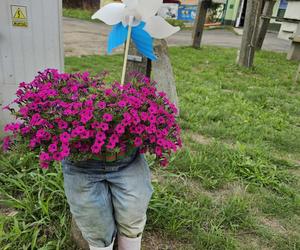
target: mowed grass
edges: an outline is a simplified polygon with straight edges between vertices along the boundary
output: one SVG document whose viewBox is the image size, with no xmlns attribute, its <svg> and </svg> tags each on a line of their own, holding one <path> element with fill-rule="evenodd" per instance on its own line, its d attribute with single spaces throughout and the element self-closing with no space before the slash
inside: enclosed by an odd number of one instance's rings
<svg viewBox="0 0 300 250">
<path fill-rule="evenodd" d="M 300 249 L 300 108 L 300 85 L 293 82 L 298 63 L 286 61 L 285 55 L 268 52 L 260 52 L 256 54 L 255 67 L 251 69 L 243 69 L 235 65 L 236 50 L 206 47 L 198 51 L 188 47 L 170 49 L 180 103 L 180 123 L 183 129 L 184 148 L 172 157 L 170 167 L 163 169 L 155 165 L 149 156 L 149 160 L 153 174 L 153 183 L 155 190 L 149 209 L 145 238 L 144 249 L 212 249 L 279 249 Z M 0 219 L 0 249 L 74 249 L 69 237 L 70 216 L 63 192 L 63 181 L 59 165 L 47 172 L 38 169 L 36 155 L 23 152 L 0 156 L 0 171 L 2 215 Z M 95 56 L 66 58 L 66 72 L 88 71 L 95 75 L 105 70 L 112 72 L 108 79 L 119 79 L 122 65 L 122 55 L 105 57 Z"/>
</svg>

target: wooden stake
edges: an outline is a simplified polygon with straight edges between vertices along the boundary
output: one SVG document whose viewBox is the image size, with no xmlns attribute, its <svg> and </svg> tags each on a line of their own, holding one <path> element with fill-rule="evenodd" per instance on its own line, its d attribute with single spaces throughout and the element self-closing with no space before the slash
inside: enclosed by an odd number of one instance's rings
<svg viewBox="0 0 300 250">
<path fill-rule="evenodd" d="M 126 72 L 127 66 L 128 55 L 130 43 L 132 27 L 132 25 L 134 17 L 132 16 L 129 17 L 128 32 L 127 39 L 126 41 L 125 52 L 123 66 L 121 82 L 121 86 L 123 86 L 125 81 Z"/>
<path fill-rule="evenodd" d="M 211 2 L 211 0 L 199 0 L 197 11 L 197 13 L 194 25 L 193 36 L 193 47 L 196 48 L 200 48 L 201 44 L 202 37 L 204 28 L 204 24 L 205 24 L 208 7 L 210 6 Z"/>
<path fill-rule="evenodd" d="M 264 5 L 262 15 L 260 18 L 259 24 L 258 33 L 256 41 L 256 49 L 260 50 L 262 47 L 267 31 L 273 11 L 276 0 L 267 0 Z"/>
<path fill-rule="evenodd" d="M 247 7 L 244 27 L 241 47 L 239 57 L 238 64 L 241 66 L 247 67 L 249 68 L 253 66 L 253 65 L 255 50 L 257 31 L 259 16 L 258 12 L 261 5 L 262 0 L 248 0 L 247 3 Z"/>
<path fill-rule="evenodd" d="M 298 70 L 299 71 L 297 71 L 295 80 L 297 84 L 298 81 L 300 84 L 300 64 Z"/>
</svg>

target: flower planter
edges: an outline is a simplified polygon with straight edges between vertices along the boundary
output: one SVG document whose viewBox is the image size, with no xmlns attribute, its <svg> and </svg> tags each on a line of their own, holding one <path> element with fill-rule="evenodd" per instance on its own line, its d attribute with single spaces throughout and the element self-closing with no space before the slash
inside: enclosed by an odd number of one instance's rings
<svg viewBox="0 0 300 250">
<path fill-rule="evenodd" d="M 74 161 L 79 161 L 90 159 L 113 162 L 126 156 L 138 148 L 144 153 L 155 154 L 159 163 L 165 167 L 168 163 L 168 159 L 172 151 L 176 151 L 181 145 L 179 126 L 176 121 L 177 108 L 168 99 L 165 93 L 156 91 L 156 83 L 143 75 L 136 73 L 131 73 L 131 80 L 123 86 L 116 82 L 112 84 L 106 84 L 102 78 L 90 77 L 88 73 L 76 74 L 62 74 L 55 70 L 49 69 L 39 74 L 31 83 L 21 83 L 17 93 L 17 98 L 13 103 L 19 105 L 19 112 L 14 112 L 9 106 L 5 108 L 10 110 L 19 122 L 9 124 L 5 127 L 5 131 L 12 132 L 13 136 L 6 137 L 4 147 L 9 148 L 12 143 L 24 142 L 28 144 L 29 149 L 40 154 L 40 163 L 42 168 L 47 168 L 55 161 L 60 161 L 68 157 Z"/>
</svg>

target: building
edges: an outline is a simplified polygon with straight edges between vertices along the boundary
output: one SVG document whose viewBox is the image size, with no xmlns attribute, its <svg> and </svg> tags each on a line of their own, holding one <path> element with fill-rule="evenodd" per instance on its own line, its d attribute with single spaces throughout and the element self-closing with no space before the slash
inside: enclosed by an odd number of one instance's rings
<svg viewBox="0 0 300 250">
<path fill-rule="evenodd" d="M 228 25 L 232 25 L 236 27 L 243 27 L 245 18 L 247 3 L 248 0 L 227 0 L 224 17 L 224 24 Z M 285 12 L 287 8 L 287 0 L 277 0 L 274 7 L 272 16 L 275 17 L 284 17 Z M 270 21 L 269 29 L 279 31 L 281 24 L 281 22 L 280 22 L 274 18 Z"/>
<path fill-rule="evenodd" d="M 287 3 L 287 7 L 285 12 L 284 14 L 284 18 L 288 19 L 287 20 L 282 22 L 282 23 L 278 37 L 287 40 L 291 38 L 295 32 L 297 28 L 298 23 L 300 23 L 300 1 L 290 0 Z"/>
</svg>

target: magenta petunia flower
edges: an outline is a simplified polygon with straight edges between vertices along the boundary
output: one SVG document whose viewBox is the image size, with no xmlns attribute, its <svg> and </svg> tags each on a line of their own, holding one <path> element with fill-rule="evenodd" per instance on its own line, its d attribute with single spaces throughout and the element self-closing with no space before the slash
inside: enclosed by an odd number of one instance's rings
<svg viewBox="0 0 300 250">
<path fill-rule="evenodd" d="M 103 119 L 107 122 L 108 122 L 112 121 L 113 117 L 113 115 L 108 113 L 106 113 L 103 115 Z"/>
<path fill-rule="evenodd" d="M 126 101 L 122 100 L 123 101 L 119 101 L 118 104 L 119 107 L 124 108 L 126 105 L 127 104 Z"/>
<path fill-rule="evenodd" d="M 60 139 L 62 143 L 68 143 L 71 137 L 69 133 L 65 132 L 60 135 Z"/>
<path fill-rule="evenodd" d="M 102 109 L 106 108 L 106 102 L 100 101 L 97 106 L 101 109 Z"/>
<path fill-rule="evenodd" d="M 141 138 L 140 137 L 136 137 L 134 141 L 134 145 L 137 147 L 141 146 L 143 142 Z"/>
<path fill-rule="evenodd" d="M 49 161 L 50 159 L 50 157 L 48 153 L 44 152 L 42 152 L 39 157 L 40 160 L 43 161 Z"/>
<path fill-rule="evenodd" d="M 115 129 L 117 133 L 121 135 L 122 134 L 125 132 L 125 127 L 123 125 L 119 124 L 120 125 L 117 125 Z"/>
<path fill-rule="evenodd" d="M 57 151 L 57 148 L 58 150 L 57 144 L 53 144 L 55 143 L 51 144 L 48 146 L 48 151 L 51 153 L 53 153 Z"/>
<path fill-rule="evenodd" d="M 101 122 L 99 126 L 99 128 L 103 131 L 107 131 L 109 129 L 109 125 L 107 123 Z"/>
</svg>

